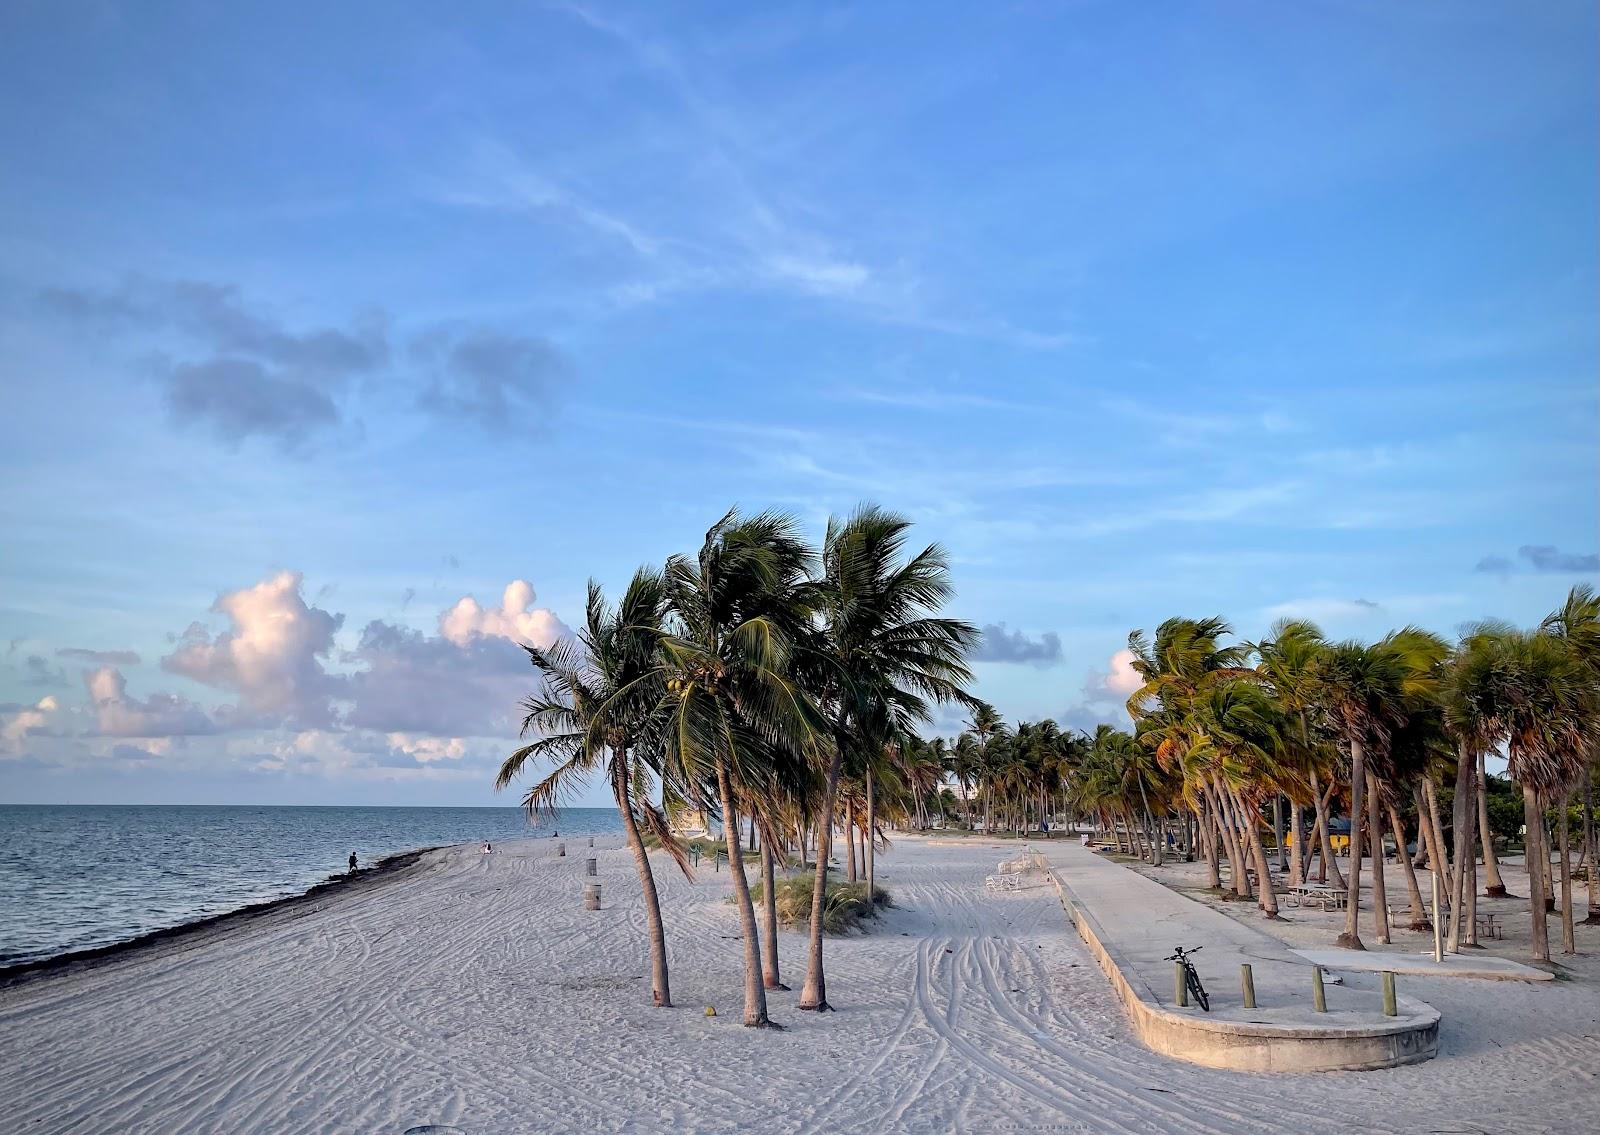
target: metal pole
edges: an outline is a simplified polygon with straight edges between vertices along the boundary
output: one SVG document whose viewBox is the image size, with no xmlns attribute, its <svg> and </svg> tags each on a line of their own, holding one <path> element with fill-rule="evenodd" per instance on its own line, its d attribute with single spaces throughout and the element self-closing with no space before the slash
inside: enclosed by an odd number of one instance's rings
<svg viewBox="0 0 1600 1135">
<path fill-rule="evenodd" d="M 1256 1008 L 1255 992 L 1253 982 L 1253 972 L 1250 964 L 1245 963 L 1240 965 L 1243 1002 L 1244 1007 L 1248 1009 Z"/>
</svg>

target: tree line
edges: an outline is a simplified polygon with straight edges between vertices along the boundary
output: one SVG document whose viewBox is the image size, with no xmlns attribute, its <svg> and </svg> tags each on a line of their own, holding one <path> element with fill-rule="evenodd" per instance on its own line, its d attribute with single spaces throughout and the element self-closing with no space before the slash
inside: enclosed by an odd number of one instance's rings
<svg viewBox="0 0 1600 1135">
<path fill-rule="evenodd" d="M 1260 642 L 1232 641 L 1232 628 L 1221 618 L 1174 618 L 1128 639 L 1139 684 L 1127 701 L 1132 731 L 1101 725 L 1092 734 L 1064 733 L 1051 721 L 1008 727 L 986 706 L 954 742 L 929 742 L 959 787 L 971 822 L 1020 830 L 1042 827 L 1051 813 L 1090 817 L 1131 853 L 1160 865 L 1168 846 L 1206 858 L 1209 885 L 1233 898 L 1256 901 L 1266 918 L 1279 913 L 1264 835 L 1271 832 L 1292 886 L 1317 877 L 1347 891 L 1346 922 L 1338 944 L 1363 949 L 1358 917 L 1364 847 L 1370 849 L 1373 935 L 1391 941 L 1383 836 L 1393 835 L 1410 902 L 1410 927 L 1431 929 L 1415 868 L 1425 862 L 1442 876 L 1449 909 L 1448 946 L 1476 945 L 1477 860 L 1483 859 L 1486 895 L 1504 895 L 1493 830 L 1505 830 L 1508 801 L 1489 792 L 1503 783 L 1486 775 L 1485 756 L 1502 756 L 1521 797 L 1535 959 L 1550 960 L 1547 912 L 1559 909 L 1563 952 L 1574 953 L 1571 827 L 1576 819 L 1588 881 L 1588 922 L 1600 922 L 1600 870 L 1596 870 L 1595 775 L 1600 756 L 1600 596 L 1581 584 L 1535 629 L 1488 621 L 1468 628 L 1455 643 L 1420 628 L 1406 627 L 1374 643 L 1331 642 L 1308 620 L 1281 620 Z M 1334 823 L 1348 815 L 1348 873 L 1333 852 Z M 1417 863 L 1405 849 L 1414 833 Z"/>
</svg>

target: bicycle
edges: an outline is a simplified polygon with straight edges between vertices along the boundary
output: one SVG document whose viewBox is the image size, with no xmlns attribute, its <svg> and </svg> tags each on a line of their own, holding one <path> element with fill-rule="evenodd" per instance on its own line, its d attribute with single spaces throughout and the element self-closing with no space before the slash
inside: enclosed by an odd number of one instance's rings
<svg viewBox="0 0 1600 1135">
<path fill-rule="evenodd" d="M 1179 962 L 1184 969 L 1186 985 L 1189 993 L 1204 1011 L 1209 1012 L 1209 1000 L 1195 968 L 1189 958 L 1204 947 L 1197 947 L 1187 952 L 1181 947 L 1175 947 L 1175 954 L 1165 959 Z"/>
</svg>

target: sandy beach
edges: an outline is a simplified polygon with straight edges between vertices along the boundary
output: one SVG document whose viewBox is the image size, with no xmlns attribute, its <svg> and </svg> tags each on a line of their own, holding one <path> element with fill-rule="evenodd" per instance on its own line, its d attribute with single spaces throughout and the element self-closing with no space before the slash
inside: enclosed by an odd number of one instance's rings
<svg viewBox="0 0 1600 1135">
<path fill-rule="evenodd" d="M 879 870 L 897 905 L 869 934 L 829 941 L 829 990 L 839 1012 L 822 1017 L 794 1010 L 798 992 L 772 995 L 779 1033 L 739 1026 L 740 959 L 726 870 L 689 881 L 660 870 L 677 1008 L 649 1007 L 641 910 L 628 854 L 613 841 L 598 848 L 605 909 L 581 910 L 584 846 L 558 859 L 548 839 L 507 845 L 486 857 L 474 847 L 437 850 L 369 885 L 332 891 L 232 927 L 171 939 L 60 972 L 29 975 L 0 990 L 0 1051 L 12 1124 L 29 1132 L 336 1132 L 397 1134 L 432 1123 L 471 1133 L 551 1132 L 1156 1131 L 1190 1132 L 1369 1131 L 1574 1132 L 1591 1128 L 1600 1048 L 1600 972 L 1583 957 L 1564 980 L 1539 985 L 1416 978 L 1405 987 L 1444 1014 L 1437 1060 L 1379 1072 L 1294 1076 L 1215 1072 L 1155 1057 L 1133 1039 L 1121 1009 L 1043 880 L 1017 894 L 987 894 L 981 882 L 1003 850 L 989 841 L 900 837 Z M 782 935 L 787 979 L 799 986 L 803 939 Z"/>
</svg>

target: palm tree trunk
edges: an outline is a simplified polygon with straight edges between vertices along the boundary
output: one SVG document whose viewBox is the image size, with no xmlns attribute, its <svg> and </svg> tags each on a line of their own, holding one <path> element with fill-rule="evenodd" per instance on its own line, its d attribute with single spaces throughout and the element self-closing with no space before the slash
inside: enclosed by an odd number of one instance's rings
<svg viewBox="0 0 1600 1135">
<path fill-rule="evenodd" d="M 1272 882 L 1269 863 L 1260 838 L 1259 825 L 1251 821 L 1246 830 L 1246 835 L 1254 860 L 1258 879 L 1260 895 L 1258 905 L 1267 919 L 1279 918 L 1279 910 Z M 1233 798 L 1241 815 L 1248 815 L 1253 819 L 1257 813 L 1255 808 L 1248 808 L 1237 793 Z"/>
<path fill-rule="evenodd" d="M 1301 806 L 1291 799 L 1289 810 L 1289 879 L 1291 887 L 1304 885 L 1304 862 L 1303 853 L 1305 842 L 1302 835 L 1301 822 Z"/>
<path fill-rule="evenodd" d="M 1215 891 L 1221 890 L 1220 854 L 1212 827 L 1209 804 L 1202 798 L 1196 813 L 1197 818 L 1196 829 L 1204 849 L 1207 863 L 1208 888 Z"/>
<path fill-rule="evenodd" d="M 1385 802 L 1391 830 L 1395 833 L 1398 847 L 1397 858 L 1402 864 L 1407 883 L 1411 907 L 1411 921 L 1408 928 L 1417 931 L 1432 929 L 1410 855 L 1406 851 L 1405 829 L 1394 804 Z M 1419 812 L 1419 845 L 1424 845 L 1428 842 L 1423 836 L 1426 825 L 1426 816 Z"/>
<path fill-rule="evenodd" d="M 865 846 L 865 868 L 867 887 L 867 901 L 869 911 L 876 911 L 875 888 L 875 830 L 875 809 L 874 786 L 872 771 L 869 765 L 866 771 L 866 802 L 867 808 Z"/>
<path fill-rule="evenodd" d="M 1450 952 L 1456 952 L 1461 944 L 1466 903 L 1467 865 L 1475 861 L 1475 853 L 1472 809 L 1476 776 L 1476 756 L 1466 742 L 1458 744 L 1457 775 L 1452 817 L 1452 829 L 1455 857 L 1451 872 L 1448 892 L 1451 898 L 1451 907 L 1447 946 Z"/>
<path fill-rule="evenodd" d="M 1328 825 L 1328 807 L 1334 787 L 1331 783 L 1325 791 L 1319 788 L 1317 772 L 1313 769 L 1311 773 L 1311 784 L 1315 798 L 1316 824 L 1321 859 L 1319 869 L 1318 882 L 1326 884 L 1328 869 L 1332 870 L 1335 887 L 1343 887 L 1347 885 L 1333 855 Z"/>
<path fill-rule="evenodd" d="M 1483 848 L 1486 873 L 1484 894 L 1488 897 L 1509 897 L 1500 874 L 1493 835 L 1489 820 L 1487 782 L 1485 755 L 1480 752 L 1477 757 L 1476 783 L 1475 792 L 1477 804 L 1479 833 Z"/>
<path fill-rule="evenodd" d="M 845 830 L 847 849 L 846 866 L 848 883 L 853 883 L 857 882 L 857 868 L 855 834 L 855 815 L 852 801 L 846 800 Z"/>
<path fill-rule="evenodd" d="M 1216 807 L 1229 860 L 1230 882 L 1236 897 L 1243 899 L 1255 896 L 1246 873 L 1246 859 L 1240 839 L 1241 819 L 1235 818 L 1219 776 L 1212 772 L 1209 790 L 1214 794 Z"/>
<path fill-rule="evenodd" d="M 1537 791 L 1530 783 L 1522 786 L 1524 802 L 1525 832 L 1525 855 L 1529 876 L 1529 900 L 1532 919 L 1532 946 L 1534 961 L 1550 961 L 1546 910 L 1543 881 L 1537 865 L 1542 854 L 1538 846 L 1542 820 Z"/>
<path fill-rule="evenodd" d="M 1152 849 L 1152 866 L 1162 866 L 1162 853 L 1161 840 L 1156 837 Z M 1147 819 L 1150 815 L 1150 809 L 1143 776 L 1138 775 L 1141 798 Z"/>
<path fill-rule="evenodd" d="M 1368 841 L 1373 859 L 1372 881 L 1374 912 L 1374 921 L 1380 943 L 1387 944 L 1392 940 L 1387 905 L 1383 819 L 1380 795 L 1376 778 L 1369 772 L 1367 776 Z"/>
<path fill-rule="evenodd" d="M 1365 950 L 1359 936 L 1358 923 L 1360 891 L 1361 847 L 1365 782 L 1365 751 L 1360 739 L 1351 738 L 1351 806 L 1350 810 L 1351 832 L 1350 837 L 1351 855 L 1350 876 L 1347 888 L 1347 908 L 1345 930 L 1337 939 L 1337 945 L 1344 948 Z"/>
<path fill-rule="evenodd" d="M 1287 853 L 1284 838 L 1283 799 L 1281 794 L 1275 793 L 1273 797 L 1273 824 L 1279 870 L 1288 871 Z"/>
<path fill-rule="evenodd" d="M 744 943 L 745 969 L 744 1024 L 748 1027 L 766 1027 L 769 1023 L 763 982 L 758 931 L 742 855 L 738 814 L 735 808 L 730 776 L 725 761 L 719 757 L 716 761 L 716 771 L 723 809 L 724 837 L 727 848 L 735 901 L 739 914 Z"/>
<path fill-rule="evenodd" d="M 671 1008 L 667 955 L 659 898 L 647 852 L 634 817 L 629 790 L 626 749 L 613 755 L 613 788 L 628 844 L 639 876 L 645 907 L 652 966 L 652 1001 L 657 1007 Z"/>
<path fill-rule="evenodd" d="M 1583 808 L 1582 813 L 1583 840 L 1587 862 L 1587 914 L 1585 924 L 1600 924 L 1600 840 L 1597 840 L 1593 818 L 1593 806 L 1594 796 L 1591 770 L 1586 766 L 1583 772 L 1582 791 Z"/>
<path fill-rule="evenodd" d="M 819 815 L 819 844 L 811 909 L 809 953 L 807 971 L 798 1007 L 802 1010 L 828 1011 L 832 1008 L 827 1002 L 823 957 L 823 931 L 826 902 L 828 862 L 831 849 L 831 823 L 836 801 L 843 756 L 842 750 L 836 746 L 830 758 Z"/>
<path fill-rule="evenodd" d="M 1559 801 L 1558 836 L 1558 846 L 1560 870 L 1560 900 L 1563 944 L 1562 953 L 1570 955 L 1576 953 L 1572 904 L 1573 899 L 1571 873 L 1569 835 L 1570 793 L 1564 793 Z"/>
<path fill-rule="evenodd" d="M 762 917 L 765 940 L 764 949 L 763 986 L 771 990 L 788 990 L 787 986 L 781 982 L 778 949 L 776 897 L 775 854 L 770 840 L 771 830 L 767 829 L 763 834 L 760 846 L 763 893 L 762 906 Z"/>
</svg>

